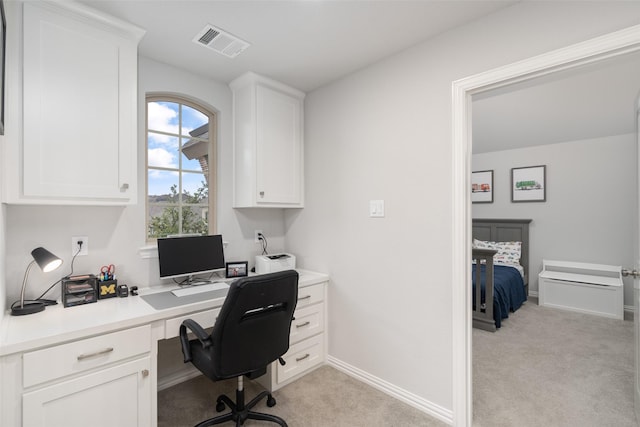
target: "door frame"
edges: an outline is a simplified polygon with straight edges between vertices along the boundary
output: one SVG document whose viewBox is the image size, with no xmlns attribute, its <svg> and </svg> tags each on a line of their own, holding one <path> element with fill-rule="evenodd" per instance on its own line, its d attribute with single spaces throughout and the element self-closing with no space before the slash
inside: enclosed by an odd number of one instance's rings
<svg viewBox="0 0 640 427">
<path fill-rule="evenodd" d="M 472 318 L 471 307 L 472 303 L 471 280 L 471 217 L 470 186 L 472 131 L 471 97 L 475 94 L 553 73 L 612 58 L 640 50 L 640 24 L 505 66 L 455 81 L 452 85 L 452 188 L 453 192 L 452 205 L 453 216 L 452 233 L 452 285 L 452 330 L 453 358 L 452 362 L 453 396 L 452 420 L 455 427 L 472 426 Z"/>
</svg>

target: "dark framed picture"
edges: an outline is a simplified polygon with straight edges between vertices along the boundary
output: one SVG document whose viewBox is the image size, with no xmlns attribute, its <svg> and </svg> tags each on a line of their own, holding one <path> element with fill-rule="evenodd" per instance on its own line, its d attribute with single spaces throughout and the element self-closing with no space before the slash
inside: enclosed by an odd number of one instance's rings
<svg viewBox="0 0 640 427">
<path fill-rule="evenodd" d="M 5 107 L 5 68 L 6 46 L 6 20 L 3 0 L 0 0 L 0 15 L 2 27 L 0 33 L 1 38 L 0 43 L 0 135 L 5 135 L 5 113 L 4 115 Z"/>
<path fill-rule="evenodd" d="M 472 172 L 471 181 L 471 199 L 472 203 L 493 203 L 493 170 L 488 170 L 484 171 L 478 171 Z"/>
<path fill-rule="evenodd" d="M 515 168 L 511 168 L 511 202 L 546 202 L 546 165 L 539 166 L 535 166 Z"/>
<path fill-rule="evenodd" d="M 248 261 L 243 261 L 241 262 L 230 262 L 226 263 L 226 277 L 229 278 L 240 277 L 244 277 L 248 275 Z"/>
</svg>

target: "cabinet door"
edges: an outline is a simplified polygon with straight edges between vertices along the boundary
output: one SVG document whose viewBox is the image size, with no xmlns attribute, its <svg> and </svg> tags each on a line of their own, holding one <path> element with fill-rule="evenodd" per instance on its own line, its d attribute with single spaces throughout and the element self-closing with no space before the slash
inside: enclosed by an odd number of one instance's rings
<svg viewBox="0 0 640 427">
<path fill-rule="evenodd" d="M 301 194 L 303 176 L 302 171 L 302 128 L 301 113 L 302 109 L 301 100 L 264 86 L 257 85 L 257 160 L 257 175 L 256 198 L 257 204 L 291 204 L 302 203 Z"/>
<path fill-rule="evenodd" d="M 40 6 L 24 3 L 24 77 L 23 188 L 24 197 L 51 199 L 110 199 L 114 201 L 129 200 L 135 194 L 135 130 L 136 44 L 113 33 L 102 23 L 97 23 L 68 11 L 49 9 L 56 6 Z"/>
<path fill-rule="evenodd" d="M 57 427 L 62 426 L 69 427 L 90 425 L 95 427 L 132 426 L 151 426 L 151 382 L 149 374 L 151 360 L 148 357 L 125 363 L 84 376 L 23 394 L 23 425 L 36 427 L 45 426 Z"/>
</svg>

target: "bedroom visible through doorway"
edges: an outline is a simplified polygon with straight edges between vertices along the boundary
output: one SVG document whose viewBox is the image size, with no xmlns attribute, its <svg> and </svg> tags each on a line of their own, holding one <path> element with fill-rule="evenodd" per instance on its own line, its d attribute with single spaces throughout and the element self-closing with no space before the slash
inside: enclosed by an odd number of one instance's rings
<svg viewBox="0 0 640 427">
<path fill-rule="evenodd" d="M 470 269 L 468 243 L 470 239 L 471 208 L 470 199 L 471 143 L 471 97 L 477 94 L 541 76 L 612 58 L 637 51 L 640 47 L 640 27 L 636 26 L 517 63 L 457 81 L 453 83 L 453 137 L 454 227 L 453 231 L 454 257 L 452 276 L 454 281 L 453 293 L 454 391 L 454 425 L 470 426 L 472 422 L 472 409 L 471 320 L 468 308 L 471 304 L 470 290 L 467 285 L 470 281 Z M 637 232 L 635 232 L 634 249 L 638 244 Z"/>
</svg>

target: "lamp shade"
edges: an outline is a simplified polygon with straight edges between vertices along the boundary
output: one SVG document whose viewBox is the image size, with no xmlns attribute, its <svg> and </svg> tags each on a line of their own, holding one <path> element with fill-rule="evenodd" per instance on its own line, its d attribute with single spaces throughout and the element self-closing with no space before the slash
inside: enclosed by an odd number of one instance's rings
<svg viewBox="0 0 640 427">
<path fill-rule="evenodd" d="M 24 296 L 29 272 L 34 263 L 37 263 L 40 268 L 45 272 L 49 272 L 54 270 L 62 264 L 62 260 L 47 250 L 41 247 L 38 247 L 31 252 L 33 259 L 29 264 L 25 272 L 22 285 L 20 300 L 15 302 L 11 305 L 11 314 L 17 316 L 32 314 L 43 311 L 45 308 L 45 303 L 40 300 L 28 300 L 26 303 Z"/>
<path fill-rule="evenodd" d="M 34 249 L 31 253 L 33 258 L 42 270 L 44 272 L 49 272 L 54 270 L 62 264 L 62 260 L 47 250 L 42 247 L 39 247 Z"/>
</svg>

